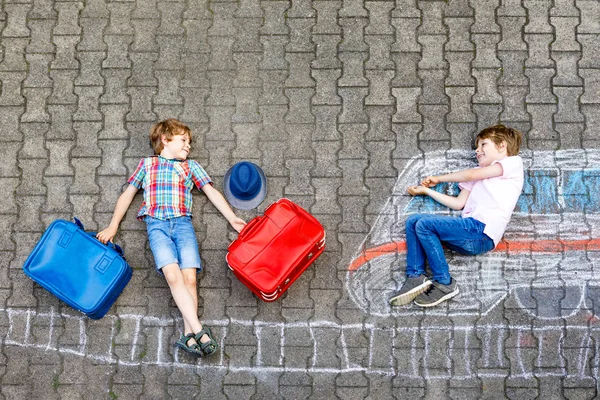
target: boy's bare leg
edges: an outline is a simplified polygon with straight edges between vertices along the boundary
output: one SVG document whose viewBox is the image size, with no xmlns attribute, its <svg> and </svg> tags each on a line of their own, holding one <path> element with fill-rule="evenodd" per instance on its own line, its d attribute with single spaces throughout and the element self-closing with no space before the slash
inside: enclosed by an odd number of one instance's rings
<svg viewBox="0 0 600 400">
<path fill-rule="evenodd" d="M 189 293 L 193 301 L 194 307 L 197 316 L 198 304 L 198 300 L 196 280 L 197 270 L 193 268 L 181 270 L 185 286 Z M 185 334 L 192 332 L 192 327 L 184 320 L 184 324 Z"/>
<path fill-rule="evenodd" d="M 184 278 L 184 274 L 182 270 L 180 270 L 178 264 L 168 264 L 161 269 L 166 279 L 172 294 L 174 300 L 184 320 L 184 325 L 185 333 L 196 333 L 202 331 L 202 326 L 197 315 L 197 295 L 193 297 L 187 287 Z M 210 341 L 207 335 L 204 334 L 202 342 Z"/>
</svg>

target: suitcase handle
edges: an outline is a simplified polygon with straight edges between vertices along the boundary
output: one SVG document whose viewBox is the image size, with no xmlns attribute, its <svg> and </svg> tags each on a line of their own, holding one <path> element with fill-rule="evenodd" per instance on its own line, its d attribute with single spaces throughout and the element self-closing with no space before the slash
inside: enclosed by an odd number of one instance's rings
<svg viewBox="0 0 600 400">
<path fill-rule="evenodd" d="M 97 232 L 85 232 L 85 230 L 84 226 L 80 220 L 74 216 L 74 220 L 75 224 L 87 234 L 91 236 L 95 239 L 97 240 L 96 237 Z M 111 247 L 123 258 L 124 258 L 124 253 L 121 247 L 111 241 L 106 244 L 106 246 L 110 246 Z"/>
<path fill-rule="evenodd" d="M 242 238 L 248 236 L 252 230 L 256 227 L 259 222 L 263 220 L 264 217 L 260 216 L 258 216 L 249 221 L 239 234 L 238 238 Z"/>
</svg>

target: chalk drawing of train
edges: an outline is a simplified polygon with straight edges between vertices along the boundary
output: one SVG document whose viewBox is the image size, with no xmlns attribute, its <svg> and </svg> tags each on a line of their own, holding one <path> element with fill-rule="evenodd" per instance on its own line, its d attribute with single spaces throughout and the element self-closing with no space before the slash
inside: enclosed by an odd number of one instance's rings
<svg viewBox="0 0 600 400">
<path fill-rule="evenodd" d="M 433 309 L 427 313 L 485 315 L 510 293 L 514 294 L 519 306 L 541 318 L 558 318 L 570 315 L 590 306 L 586 293 L 591 287 L 600 289 L 600 178 L 600 149 L 577 150 L 527 151 L 521 153 L 525 167 L 525 185 L 503 240 L 493 252 L 478 257 L 467 257 L 448 252 L 450 271 L 460 285 L 461 293 L 444 307 Z M 411 197 L 406 191 L 407 186 L 418 184 L 423 177 L 475 167 L 474 151 L 453 150 L 427 153 L 411 159 L 398 177 L 392 193 L 348 267 L 346 284 L 350 297 L 361 309 L 374 316 L 400 315 L 418 311 L 416 306 L 390 307 L 386 299 L 404 282 L 405 258 L 405 239 L 404 224 L 408 215 L 419 212 L 458 215 L 426 196 Z M 435 190 L 450 194 L 458 194 L 458 184 L 437 185 Z"/>
</svg>

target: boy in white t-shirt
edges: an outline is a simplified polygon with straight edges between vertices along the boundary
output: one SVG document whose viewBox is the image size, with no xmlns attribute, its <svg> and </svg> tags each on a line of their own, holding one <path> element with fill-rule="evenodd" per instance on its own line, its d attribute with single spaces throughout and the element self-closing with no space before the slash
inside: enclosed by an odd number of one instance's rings
<svg viewBox="0 0 600 400">
<path fill-rule="evenodd" d="M 443 216 L 428 214 L 413 214 L 406 220 L 406 236 L 407 254 L 406 279 L 401 289 L 389 299 L 391 305 L 405 305 L 414 300 L 415 304 L 424 307 L 432 307 L 457 295 L 459 291 L 456 281 L 450 276 L 442 245 L 463 255 L 478 255 L 493 250 L 502 237 L 522 190 L 524 180 L 523 161 L 518 155 L 522 139 L 521 132 L 501 125 L 496 125 L 484 129 L 476 137 L 476 156 L 480 167 L 439 176 L 429 176 L 422 181 L 421 186 L 410 186 L 407 191 L 412 195 L 427 195 L 443 205 L 455 210 L 462 210 L 462 217 Z M 459 182 L 460 192 L 456 197 L 437 192 L 430 188 L 441 182 Z M 425 263 L 427 259 L 431 273 L 431 278 L 425 274 Z"/>
</svg>

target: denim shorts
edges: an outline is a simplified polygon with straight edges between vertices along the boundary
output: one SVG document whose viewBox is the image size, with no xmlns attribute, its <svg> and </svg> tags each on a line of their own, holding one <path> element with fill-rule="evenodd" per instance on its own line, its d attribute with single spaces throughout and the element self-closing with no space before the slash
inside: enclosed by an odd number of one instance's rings
<svg viewBox="0 0 600 400">
<path fill-rule="evenodd" d="M 178 217 L 166 220 L 160 220 L 146 215 L 145 219 L 150 247 L 154 256 L 157 272 L 162 274 L 161 269 L 168 264 L 178 264 L 180 269 L 195 268 L 202 271 L 202 266 L 198 249 L 198 245 L 190 216 L 186 216 Z"/>
</svg>

